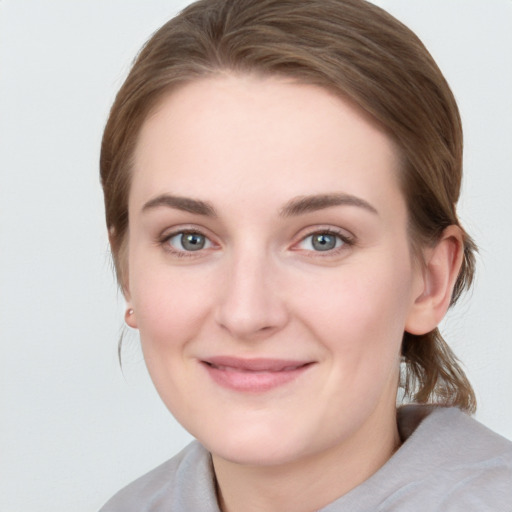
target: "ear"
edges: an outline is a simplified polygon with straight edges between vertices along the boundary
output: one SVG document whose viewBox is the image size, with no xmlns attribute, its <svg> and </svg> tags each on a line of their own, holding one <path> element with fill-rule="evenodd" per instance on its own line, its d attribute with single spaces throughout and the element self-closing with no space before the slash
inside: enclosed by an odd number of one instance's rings
<svg viewBox="0 0 512 512">
<path fill-rule="evenodd" d="M 125 314 L 125 323 L 130 327 L 137 330 L 138 326 L 137 325 L 136 314 L 130 302 L 127 302 Z"/>
<path fill-rule="evenodd" d="M 463 258 L 463 237 L 461 229 L 457 226 L 451 225 L 444 230 L 440 239 L 434 247 L 427 248 L 424 252 L 423 284 L 421 292 L 415 299 L 408 316 L 405 327 L 405 331 L 415 335 L 425 334 L 436 328 L 446 313 L 450 305 L 453 289 L 459 273 Z"/>
<path fill-rule="evenodd" d="M 132 303 L 131 298 L 130 291 L 124 275 L 121 276 L 121 278 L 126 283 L 122 287 L 122 291 L 126 301 L 125 318 L 125 323 L 130 327 L 134 329 L 138 329 L 135 310 Z"/>
<path fill-rule="evenodd" d="M 115 228 L 112 225 L 108 230 L 108 236 L 112 254 L 116 251 L 114 249 L 117 245 L 117 261 L 116 272 L 119 285 L 126 301 L 125 318 L 125 323 L 130 327 L 136 329 L 137 325 L 135 313 L 131 300 L 130 292 L 128 282 L 127 247 L 126 238 L 118 245 Z"/>
<path fill-rule="evenodd" d="M 125 323 L 130 327 L 134 329 L 138 329 L 135 310 L 132 303 L 131 298 L 130 292 L 128 286 L 125 287 L 123 287 L 123 293 L 126 301 L 125 318 Z"/>
</svg>

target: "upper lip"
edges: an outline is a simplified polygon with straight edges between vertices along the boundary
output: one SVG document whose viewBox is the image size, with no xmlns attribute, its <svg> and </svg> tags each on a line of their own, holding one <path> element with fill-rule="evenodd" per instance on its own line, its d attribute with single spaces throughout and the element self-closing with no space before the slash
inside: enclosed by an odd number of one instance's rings
<svg viewBox="0 0 512 512">
<path fill-rule="evenodd" d="M 296 369 L 314 362 L 310 360 L 295 360 L 287 359 L 265 358 L 242 358 L 230 356 L 214 356 L 202 360 L 202 362 L 214 367 L 221 369 L 231 369 L 237 371 L 264 371 L 271 372 L 288 371 Z"/>
</svg>

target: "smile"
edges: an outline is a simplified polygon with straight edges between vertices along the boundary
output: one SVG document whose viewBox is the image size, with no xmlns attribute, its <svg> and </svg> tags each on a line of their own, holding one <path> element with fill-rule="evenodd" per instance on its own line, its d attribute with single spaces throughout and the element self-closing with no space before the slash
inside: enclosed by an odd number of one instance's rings
<svg viewBox="0 0 512 512">
<path fill-rule="evenodd" d="M 221 386 L 235 391 L 244 392 L 261 393 L 285 385 L 296 379 L 315 363 L 308 361 L 302 361 L 260 358 L 256 359 L 246 359 L 222 356 L 210 358 L 201 362 L 214 382 Z"/>
</svg>

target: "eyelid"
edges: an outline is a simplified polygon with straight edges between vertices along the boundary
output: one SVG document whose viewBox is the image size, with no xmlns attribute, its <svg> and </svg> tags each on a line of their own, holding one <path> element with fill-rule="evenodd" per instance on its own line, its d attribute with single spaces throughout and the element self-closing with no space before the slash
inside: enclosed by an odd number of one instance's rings
<svg viewBox="0 0 512 512">
<path fill-rule="evenodd" d="M 170 242 L 176 239 L 180 241 L 178 242 L 182 245 L 183 249 L 177 249 L 180 253 L 181 251 L 186 252 L 199 252 L 200 250 L 207 249 L 212 247 L 212 243 L 210 239 L 206 236 L 201 233 L 194 232 L 188 231 L 181 231 L 171 236 L 166 239 L 166 240 L 173 249 L 177 248 Z M 199 237 L 204 240 L 204 246 L 202 247 L 196 248 L 192 250 L 189 250 L 184 247 L 184 242 L 183 238 L 187 239 L 186 238 L 190 236 Z"/>
<path fill-rule="evenodd" d="M 179 257 L 200 257 L 213 248 L 218 248 L 219 244 L 215 242 L 212 235 L 206 229 L 191 225 L 180 225 L 165 229 L 157 238 L 156 243 L 164 248 L 164 250 L 170 254 Z M 211 244 L 209 247 L 202 248 L 195 251 L 180 250 L 173 247 L 168 243 L 172 238 L 186 233 L 191 234 L 197 234 L 205 237 Z"/>
<path fill-rule="evenodd" d="M 292 246 L 292 250 L 297 251 L 302 251 L 309 256 L 322 257 L 327 257 L 335 255 L 342 251 L 344 251 L 356 244 L 356 237 L 344 229 L 336 227 L 319 225 L 317 226 L 311 226 L 303 230 L 297 235 L 296 240 Z M 307 238 L 319 234 L 326 234 L 338 237 L 343 242 L 341 246 L 325 251 L 318 251 L 303 249 L 297 246 L 307 239 Z"/>
<path fill-rule="evenodd" d="M 304 228 L 294 237 L 294 241 L 291 245 L 291 250 L 299 252 L 300 251 L 309 256 L 320 257 L 327 257 L 335 255 L 352 247 L 357 243 L 356 237 L 351 233 L 345 229 L 329 225 L 316 225 Z M 190 225 L 179 225 L 167 228 L 156 238 L 156 243 L 164 248 L 164 250 L 173 255 L 180 257 L 199 257 L 203 256 L 212 249 L 218 249 L 221 245 L 216 241 L 214 236 L 206 228 L 188 224 Z M 184 233 L 196 233 L 204 237 L 210 242 L 211 246 L 193 251 L 179 250 L 172 247 L 168 242 L 171 238 Z M 343 243 L 338 247 L 324 251 L 317 251 L 305 249 L 298 247 L 303 241 L 316 234 L 328 234 L 338 237 Z"/>
</svg>

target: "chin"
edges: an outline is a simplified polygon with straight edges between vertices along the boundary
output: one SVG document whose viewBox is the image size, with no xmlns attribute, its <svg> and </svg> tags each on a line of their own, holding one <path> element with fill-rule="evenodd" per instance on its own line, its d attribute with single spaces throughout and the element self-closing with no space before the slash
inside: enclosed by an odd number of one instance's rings
<svg viewBox="0 0 512 512">
<path fill-rule="evenodd" d="M 289 433 L 294 431 L 289 429 L 285 432 L 274 428 L 263 428 L 249 428 L 241 429 L 237 432 L 230 431 L 228 435 L 209 435 L 207 439 L 197 438 L 213 455 L 235 464 L 250 466 L 276 466 L 291 463 L 316 451 L 319 447 L 311 443 L 312 436 L 295 432 L 292 437 Z"/>
<path fill-rule="evenodd" d="M 284 449 L 274 440 L 272 444 L 266 443 L 260 441 L 258 445 L 249 445 L 243 444 L 224 446 L 212 446 L 209 450 L 214 457 L 218 457 L 233 464 L 264 467 L 284 465 L 292 462 L 300 457 L 301 453 L 296 449 Z"/>
</svg>

